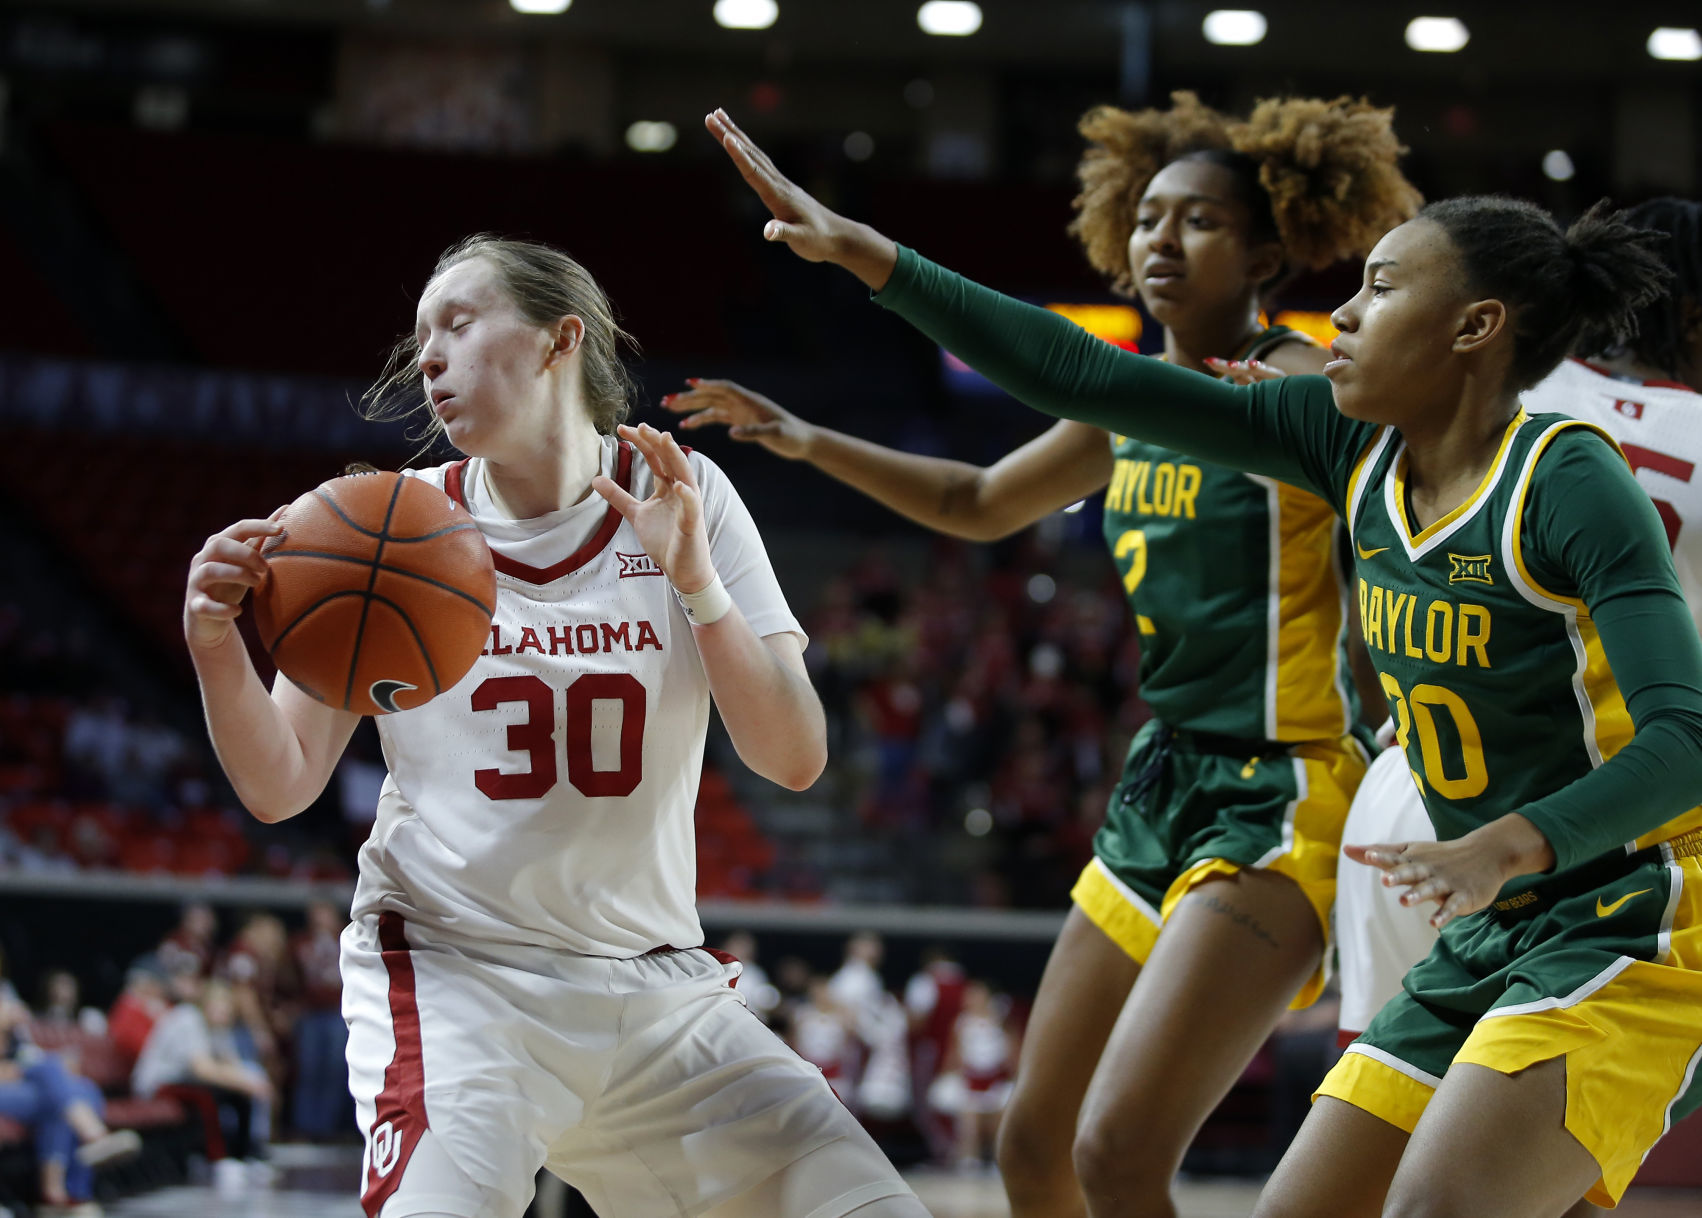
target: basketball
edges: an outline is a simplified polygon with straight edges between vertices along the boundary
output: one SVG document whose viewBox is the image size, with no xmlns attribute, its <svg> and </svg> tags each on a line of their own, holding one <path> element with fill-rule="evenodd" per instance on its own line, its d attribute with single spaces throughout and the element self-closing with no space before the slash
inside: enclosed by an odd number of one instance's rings
<svg viewBox="0 0 1702 1218">
<path fill-rule="evenodd" d="M 434 485 L 393 472 L 347 475 L 326 482 L 293 502 L 279 519 L 284 531 L 262 547 L 271 569 L 253 597 L 257 633 L 280 671 L 305 692 L 327 705 L 365 715 L 385 714 L 417 707 L 456 683 L 469 669 L 488 641 L 497 592 L 491 552 L 471 517 Z"/>
</svg>

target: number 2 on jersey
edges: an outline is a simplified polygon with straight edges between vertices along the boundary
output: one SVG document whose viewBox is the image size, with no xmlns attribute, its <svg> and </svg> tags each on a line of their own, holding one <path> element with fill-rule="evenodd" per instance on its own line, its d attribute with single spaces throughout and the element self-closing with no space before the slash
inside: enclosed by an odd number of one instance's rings
<svg viewBox="0 0 1702 1218">
<path fill-rule="evenodd" d="M 618 797 L 630 794 L 642 780 L 642 746 L 647 704 L 646 689 L 637 679 L 625 672 L 581 675 L 566 687 L 564 732 L 568 781 L 586 797 Z M 558 783 L 558 771 L 555 744 L 555 691 L 538 676 L 527 674 L 486 679 L 471 694 L 473 711 L 488 711 L 509 703 L 523 703 L 527 708 L 527 718 L 507 727 L 506 748 L 529 757 L 529 769 L 513 772 L 489 768 L 474 771 L 474 785 L 491 800 L 541 798 Z M 619 767 L 613 770 L 594 769 L 592 742 L 594 703 L 598 701 L 620 702 Z"/>
<path fill-rule="evenodd" d="M 1117 561 L 1129 555 L 1130 561 L 1128 570 L 1123 579 L 1126 594 L 1133 595 L 1146 574 L 1147 564 L 1147 545 L 1144 530 L 1128 530 L 1119 535 L 1112 554 Z"/>
</svg>

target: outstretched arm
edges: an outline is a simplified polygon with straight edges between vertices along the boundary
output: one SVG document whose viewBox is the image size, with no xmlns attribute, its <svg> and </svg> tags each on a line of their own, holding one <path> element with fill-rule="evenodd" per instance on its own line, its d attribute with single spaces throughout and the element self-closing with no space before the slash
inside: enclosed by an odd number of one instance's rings
<svg viewBox="0 0 1702 1218">
<path fill-rule="evenodd" d="M 693 389 L 663 398 L 664 408 L 683 415 L 682 430 L 723 424 L 735 440 L 758 443 L 781 456 L 801 460 L 929 529 L 970 540 L 989 541 L 1005 537 L 1105 487 L 1113 470 L 1108 437 L 1100 428 L 1064 420 L 988 467 L 905 452 L 806 422 L 766 397 L 730 381 L 702 379 L 691 382 Z"/>
<path fill-rule="evenodd" d="M 864 225 L 839 216 L 786 178 L 721 110 L 707 117 L 706 125 L 774 217 L 764 227 L 765 238 L 785 243 L 806 260 L 834 262 L 877 291 L 877 302 L 894 311 L 1024 403 L 1040 411 L 1181 450 L 1208 461 L 1297 483 L 1337 503 L 1351 463 L 1373 430 L 1344 418 L 1335 410 L 1327 381 L 1301 375 L 1243 389 L 1102 343 L 1061 316 L 999 294 L 933 264 Z"/>
</svg>

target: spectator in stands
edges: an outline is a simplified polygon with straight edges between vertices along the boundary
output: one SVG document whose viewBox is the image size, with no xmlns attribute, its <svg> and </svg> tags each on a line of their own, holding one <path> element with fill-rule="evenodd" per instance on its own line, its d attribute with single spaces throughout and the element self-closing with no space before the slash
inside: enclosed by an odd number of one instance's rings
<svg viewBox="0 0 1702 1218">
<path fill-rule="evenodd" d="M 348 1031 L 341 1013 L 342 982 L 339 967 L 339 938 L 345 920 L 340 910 L 326 901 L 308 905 L 306 928 L 292 940 L 291 951 L 301 988 L 300 1013 L 295 1026 L 295 1074 L 293 1125 L 301 1134 L 324 1139 L 355 1130 L 345 1055 Z"/>
<path fill-rule="evenodd" d="M 123 777 L 131 760 L 131 735 L 127 707 L 122 698 L 106 692 L 73 710 L 67 720 L 63 745 L 68 793 L 74 796 L 99 798 L 106 796 Z"/>
<path fill-rule="evenodd" d="M 907 1040 L 907 1020 L 902 1005 L 887 991 L 878 969 L 885 950 L 879 935 L 866 931 L 851 936 L 846 942 L 844 963 L 827 984 L 834 1010 L 854 1039 L 848 1047 L 852 1067 L 842 1096 L 858 1114 L 878 1120 L 890 1120 L 908 1111 L 910 1104 L 910 1077 Z"/>
<path fill-rule="evenodd" d="M 781 1002 L 781 993 L 758 962 L 758 947 L 756 939 L 749 931 L 732 932 L 723 943 L 720 950 L 738 959 L 744 966 L 737 983 L 738 992 L 743 995 L 748 1006 L 765 1023 L 771 1023 Z"/>
<path fill-rule="evenodd" d="M 854 1032 L 867 1051 L 856 1091 L 855 1111 L 866 1120 L 891 1121 L 901 1117 L 911 1109 L 911 1085 L 907 1019 L 904 1004 L 884 989 L 858 1013 Z"/>
<path fill-rule="evenodd" d="M 941 1079 L 953 1080 L 944 1090 L 955 1094 L 942 1098 L 942 1107 L 951 1108 L 955 1099 L 957 1139 L 956 1164 L 963 1169 L 991 1161 L 999 1120 L 1010 1096 L 1016 1045 L 1006 1026 L 1005 1013 L 986 984 L 972 980 L 964 987 L 962 1007 L 954 1025 Z"/>
<path fill-rule="evenodd" d="M 256 1131 L 275 1092 L 264 1071 L 241 1058 L 235 1043 L 236 1009 L 230 986 L 216 980 L 203 983 L 199 1001 L 180 1002 L 157 1021 L 144 1046 L 132 1075 L 133 1091 L 145 1098 L 163 1094 L 179 1100 L 201 1114 L 207 1158 L 214 1164 L 214 1184 L 223 1190 L 244 1185 L 252 1175 L 245 1161 L 260 1162 L 265 1146 Z"/>
<path fill-rule="evenodd" d="M 124 987 L 108 1014 L 108 1032 L 127 1071 L 132 1071 L 155 1023 L 170 1007 L 167 972 L 159 957 L 151 953 L 135 960 L 127 971 Z"/>
<path fill-rule="evenodd" d="M 805 996 L 793 1007 L 786 1039 L 795 1052 L 820 1070 L 838 1097 L 849 1107 L 854 1098 L 860 1050 L 852 1031 L 856 1018 L 836 997 L 828 978 L 811 977 Z"/>
<path fill-rule="evenodd" d="M 189 745 L 184 736 L 166 723 L 152 710 L 144 709 L 129 723 L 127 745 L 127 762 L 121 774 L 112 780 L 108 788 L 119 801 L 154 807 L 164 807 L 172 802 L 176 776 L 189 757 Z"/>
<path fill-rule="evenodd" d="M 35 1017 L 37 1021 L 58 1027 L 75 1028 L 91 1036 L 100 1036 L 108 1033 L 106 1015 L 96 1008 L 82 1005 L 80 999 L 80 984 L 76 976 L 68 970 L 57 969 L 49 972 L 44 979 L 42 1002 Z"/>
<path fill-rule="evenodd" d="M 925 950 L 920 970 L 908 980 L 904 993 L 904 1005 L 910 1022 L 913 1102 L 917 1126 L 927 1140 L 935 1158 L 943 1162 L 953 1157 L 956 1141 L 952 1122 L 932 1107 L 928 1099 L 930 1087 L 942 1068 L 950 1045 L 953 1029 L 962 1006 L 966 980 L 963 969 L 943 947 L 935 946 Z"/>
<path fill-rule="evenodd" d="M 838 1005 L 851 1013 L 854 1019 L 878 1007 L 886 989 L 878 970 L 885 950 L 881 938 L 873 932 L 862 931 L 847 939 L 843 964 L 828 983 Z"/>
<path fill-rule="evenodd" d="M 92 1202 L 93 1170 L 137 1153 L 142 1143 L 134 1130 L 112 1131 L 104 1123 L 104 1100 L 95 1084 L 72 1073 L 57 1055 L 40 1051 L 27 1040 L 26 1030 L 31 1016 L 8 981 L 0 979 L 0 1115 L 24 1124 L 31 1132 L 34 1155 L 39 1166 L 40 1216 L 74 1214 L 82 1218 L 100 1213 Z"/>
<path fill-rule="evenodd" d="M 183 906 L 178 926 L 168 934 L 157 950 L 157 955 L 168 974 L 175 976 L 191 970 L 195 976 L 204 978 L 210 976 L 216 952 L 217 916 L 211 907 L 205 903 L 195 902 Z"/>
<path fill-rule="evenodd" d="M 282 1078 L 282 1048 L 291 1034 L 295 1017 L 295 973 L 284 924 L 274 915 L 255 912 L 247 917 L 214 972 L 229 985 L 237 1012 L 236 1043 L 245 1060 L 263 1065 L 276 1082 Z"/>
</svg>

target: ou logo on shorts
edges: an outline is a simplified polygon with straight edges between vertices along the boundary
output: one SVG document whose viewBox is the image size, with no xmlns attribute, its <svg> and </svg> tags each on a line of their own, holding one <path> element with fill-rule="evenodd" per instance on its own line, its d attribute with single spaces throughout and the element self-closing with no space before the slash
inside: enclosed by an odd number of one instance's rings
<svg viewBox="0 0 1702 1218">
<path fill-rule="evenodd" d="M 378 1177 L 386 1177 L 395 1167 L 400 1157 L 403 1141 L 402 1134 L 387 1120 L 374 1127 L 370 1135 L 369 1159 L 372 1169 Z"/>
</svg>

